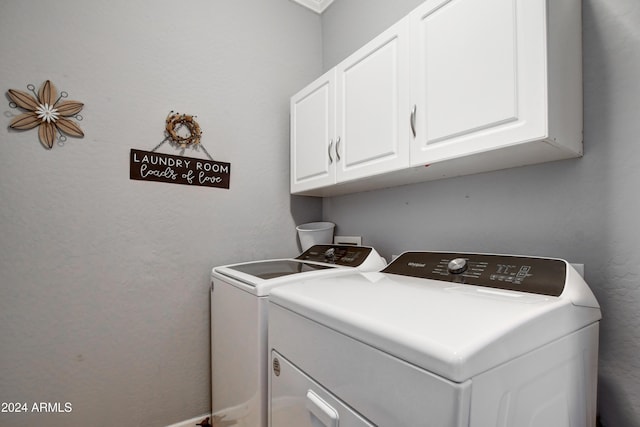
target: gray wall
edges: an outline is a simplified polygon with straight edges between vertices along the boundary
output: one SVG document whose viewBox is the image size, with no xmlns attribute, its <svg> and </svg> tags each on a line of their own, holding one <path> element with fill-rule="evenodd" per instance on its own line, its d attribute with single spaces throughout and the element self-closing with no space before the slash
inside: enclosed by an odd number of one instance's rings
<svg viewBox="0 0 640 427">
<path fill-rule="evenodd" d="M 71 414 L 0 414 L 1 426 L 162 426 L 210 412 L 209 305 L 209 271 L 214 265 L 298 254 L 294 224 L 321 218 L 321 201 L 289 197 L 288 97 L 321 72 L 321 17 L 288 0 L 188 0 L 179 2 L 164 0 L 57 1 L 1 0 L 0 5 L 0 90 L 25 89 L 29 82 L 38 86 L 48 79 L 85 105 L 80 124 L 86 135 L 84 139 L 69 138 L 66 144 L 46 151 L 39 143 L 36 130 L 17 132 L 6 128 L 16 111 L 5 97 L 1 98 L 0 136 L 0 402 L 57 402 L 73 404 Z M 129 180 L 129 149 L 150 150 L 163 140 L 164 121 L 170 109 L 195 115 L 203 130 L 202 143 L 214 159 L 231 163 L 231 188 L 227 190 Z M 185 152 L 187 156 L 206 158 L 202 152 Z M 166 144 L 160 151 L 178 154 Z"/>
<path fill-rule="evenodd" d="M 637 226 L 640 210 L 637 192 L 640 179 L 639 157 L 640 108 L 640 4 L 636 0 L 583 0 L 584 107 L 584 157 L 579 159 L 324 199 L 323 218 L 337 224 L 337 233 L 364 236 L 364 242 L 374 246 L 387 257 L 405 250 L 423 249 L 497 252 L 559 257 L 585 264 L 586 276 L 602 306 L 604 318 L 601 325 L 599 387 L 599 409 L 605 426 L 640 426 L 640 249 Z M 338 0 L 323 15 L 324 68 L 328 69 L 401 17 L 422 1 Z"/>
</svg>

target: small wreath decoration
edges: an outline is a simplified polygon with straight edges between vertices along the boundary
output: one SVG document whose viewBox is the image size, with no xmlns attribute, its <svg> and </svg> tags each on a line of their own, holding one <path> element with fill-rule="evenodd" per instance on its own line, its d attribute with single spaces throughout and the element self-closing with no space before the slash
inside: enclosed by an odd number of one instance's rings
<svg viewBox="0 0 640 427">
<path fill-rule="evenodd" d="M 179 145 L 183 148 L 185 148 L 189 145 L 195 145 L 200 143 L 202 131 L 198 123 L 194 120 L 194 116 L 185 114 L 175 113 L 172 110 L 167 117 L 165 129 L 168 137 L 173 142 Z M 189 135 L 182 136 L 177 132 L 184 126 L 187 130 Z"/>
</svg>

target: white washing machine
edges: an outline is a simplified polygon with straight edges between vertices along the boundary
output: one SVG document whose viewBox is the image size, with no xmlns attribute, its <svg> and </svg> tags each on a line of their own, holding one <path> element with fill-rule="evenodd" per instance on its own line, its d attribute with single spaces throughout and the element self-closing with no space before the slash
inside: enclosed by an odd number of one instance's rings
<svg viewBox="0 0 640 427">
<path fill-rule="evenodd" d="M 387 264 L 373 248 L 359 246 L 315 245 L 296 258 L 267 260 L 223 266 L 214 268 L 211 275 L 211 320 L 212 404 L 213 426 L 267 427 L 267 390 L 269 357 L 267 343 L 267 298 L 271 289 L 285 284 L 298 283 L 314 278 L 338 276 L 353 271 L 379 271 Z"/>
<path fill-rule="evenodd" d="M 269 319 L 269 340 L 271 359 L 269 418 L 271 427 L 337 426 L 432 427 L 576 427 L 595 426 L 599 319 L 602 315 L 595 297 L 580 275 L 564 260 L 501 255 L 435 252 L 406 252 L 379 273 L 353 273 L 338 277 L 319 279 L 275 289 L 270 296 Z"/>
</svg>

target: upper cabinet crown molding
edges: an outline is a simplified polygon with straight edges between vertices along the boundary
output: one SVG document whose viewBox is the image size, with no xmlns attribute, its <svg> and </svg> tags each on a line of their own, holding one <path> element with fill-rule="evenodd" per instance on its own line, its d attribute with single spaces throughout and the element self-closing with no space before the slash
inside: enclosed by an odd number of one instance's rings
<svg viewBox="0 0 640 427">
<path fill-rule="evenodd" d="M 334 0 L 291 0 L 297 3 L 310 9 L 319 14 L 322 14 L 327 7 L 332 4 Z"/>
</svg>

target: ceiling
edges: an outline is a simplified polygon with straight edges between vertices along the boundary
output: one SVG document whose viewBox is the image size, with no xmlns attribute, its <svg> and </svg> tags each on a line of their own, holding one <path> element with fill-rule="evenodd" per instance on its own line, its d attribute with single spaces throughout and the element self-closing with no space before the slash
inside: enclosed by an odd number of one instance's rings
<svg viewBox="0 0 640 427">
<path fill-rule="evenodd" d="M 320 14 L 335 0 L 292 0 L 310 9 L 319 14 Z"/>
</svg>

